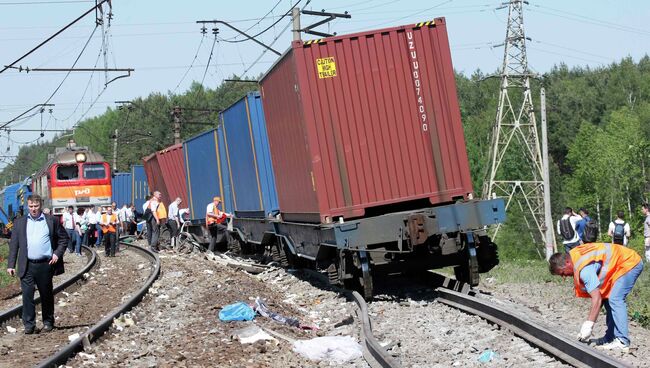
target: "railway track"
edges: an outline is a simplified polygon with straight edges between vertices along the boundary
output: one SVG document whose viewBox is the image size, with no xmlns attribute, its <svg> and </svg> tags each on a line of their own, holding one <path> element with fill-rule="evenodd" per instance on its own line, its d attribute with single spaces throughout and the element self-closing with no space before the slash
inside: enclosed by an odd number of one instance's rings
<svg viewBox="0 0 650 368">
<path fill-rule="evenodd" d="M 98 287 L 94 290 L 85 289 L 86 299 L 77 303 L 76 310 L 66 310 L 58 312 L 64 319 L 68 317 L 67 326 L 58 326 L 54 332 L 47 333 L 46 338 L 38 337 L 38 342 L 45 345 L 38 350 L 46 350 L 48 355 L 40 354 L 36 357 L 31 357 L 35 352 L 22 351 L 13 359 L 19 359 L 20 363 L 12 362 L 0 363 L 0 366 L 13 366 L 20 365 L 44 367 L 53 367 L 63 364 L 70 358 L 83 349 L 92 348 L 92 343 L 101 337 L 111 326 L 115 318 L 125 313 L 140 302 L 160 273 L 160 260 L 157 255 L 144 248 L 133 245 L 120 238 L 120 244 L 126 247 L 127 252 L 122 251 L 121 258 L 111 258 L 112 268 L 109 262 L 105 262 L 96 272 L 113 273 L 113 279 L 107 278 L 92 287 Z M 140 272 L 140 263 L 143 259 L 151 264 L 149 274 L 138 279 L 144 279 L 143 285 L 137 289 L 129 290 L 124 296 L 117 294 L 103 301 L 100 297 L 107 294 L 103 287 L 107 286 L 109 290 L 120 289 L 119 285 L 113 284 L 118 272 L 122 272 L 120 262 L 130 263 L 133 267 L 133 274 Z M 37 337 L 29 337 L 16 334 L 12 336 L 5 334 L 0 344 L 10 345 L 14 348 Z M 94 301 L 94 307 L 104 303 L 108 304 L 102 308 L 95 308 L 94 313 L 89 312 L 84 315 L 85 306 L 91 307 Z M 21 356 L 36 360 L 20 360 Z M 133 257 L 128 252 L 135 252 L 139 256 Z M 17 316 L 14 311 L 14 317 L 9 317 L 2 321 L 7 321 Z M 69 333 L 82 329 L 78 333 L 67 336 Z M 68 287 L 76 281 L 66 282 Z M 13 352 L 9 352 L 5 357 L 11 357 Z M 97 259 L 96 251 L 92 258 Z M 73 319 L 69 314 L 76 314 Z M 62 283 L 60 291 L 65 288 Z M 130 279 L 122 281 L 129 283 Z M 109 308 L 119 303 L 117 307 Z M 67 337 L 64 344 L 62 340 Z M 86 272 L 78 272 L 82 275 Z M 98 315 L 102 317 L 92 317 Z"/>
<path fill-rule="evenodd" d="M 56 285 L 53 289 L 53 293 L 55 296 L 83 279 L 84 275 L 96 265 L 97 261 L 97 254 L 95 250 L 86 246 L 82 246 L 82 250 L 86 253 L 88 260 L 87 264 L 80 270 L 64 281 Z M 22 315 L 22 303 L 3 311 L 0 314 L 0 326 L 4 326 L 9 321 Z M 40 304 L 40 296 L 35 298 L 36 304 Z"/>
<path fill-rule="evenodd" d="M 586 344 L 559 335 L 548 328 L 518 315 L 513 311 L 501 309 L 495 305 L 477 296 L 464 284 L 437 274 L 433 274 L 432 278 L 442 285 L 436 289 L 436 301 L 480 317 L 498 325 L 503 328 L 508 330 L 543 351 L 561 361 L 576 367 L 608 368 L 621 367 L 629 367 L 629 365 L 592 348 Z"/>
<path fill-rule="evenodd" d="M 430 285 L 435 285 L 436 301 L 470 314 L 478 316 L 511 332 L 550 356 L 564 363 L 577 367 L 593 367 L 597 368 L 624 367 L 630 366 L 583 343 L 561 336 L 557 332 L 523 317 L 512 311 L 503 309 L 499 306 L 480 298 L 468 285 L 436 273 L 428 273 L 421 278 Z M 401 365 L 392 357 L 373 335 L 371 322 L 365 301 L 359 293 L 353 291 L 350 296 L 357 304 L 359 308 L 358 316 L 362 325 L 362 345 L 364 349 L 364 356 L 370 367 L 397 368 Z M 326 276 L 313 270 L 308 270 L 308 274 L 317 277 L 326 283 Z"/>
</svg>

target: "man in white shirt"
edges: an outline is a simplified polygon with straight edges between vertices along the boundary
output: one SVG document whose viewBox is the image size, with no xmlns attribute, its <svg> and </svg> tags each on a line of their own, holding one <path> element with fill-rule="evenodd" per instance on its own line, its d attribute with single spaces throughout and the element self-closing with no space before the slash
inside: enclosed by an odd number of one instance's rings
<svg viewBox="0 0 650 368">
<path fill-rule="evenodd" d="M 98 247 L 102 244 L 103 236 L 103 231 L 101 225 L 102 211 L 102 207 L 98 205 L 96 215 L 96 222 L 97 238 L 95 246 Z"/>
<path fill-rule="evenodd" d="M 87 229 L 84 238 L 86 241 L 85 245 L 90 246 L 94 246 L 96 240 L 95 235 L 96 231 L 97 221 L 96 209 L 94 205 L 91 205 L 90 209 L 85 215 L 86 218 L 85 221 L 87 224 Z"/>
<path fill-rule="evenodd" d="M 581 243 L 579 235 L 576 230 L 576 226 L 577 222 L 581 221 L 582 217 L 574 213 L 572 208 L 566 206 L 563 217 L 557 222 L 557 233 L 561 236 L 564 246 L 566 254 L 572 249 L 577 246 Z"/>
<path fill-rule="evenodd" d="M 74 238 L 73 234 L 74 228 L 74 215 L 73 217 L 74 209 L 72 206 L 69 206 L 66 212 L 64 212 L 61 218 L 61 222 L 68 235 L 69 240 L 67 249 L 70 254 L 74 251 Z"/>
<path fill-rule="evenodd" d="M 127 204 L 123 204 L 122 208 L 119 209 L 117 213 L 120 224 L 121 230 L 120 228 L 120 233 L 127 233 L 128 223 L 127 224 L 128 214 L 128 209 Z"/>
<path fill-rule="evenodd" d="M 176 238 L 178 234 L 181 225 L 179 213 L 179 206 L 182 201 L 180 197 L 177 197 L 174 201 L 169 204 L 167 225 L 170 227 L 170 233 L 171 245 L 172 249 L 175 249 L 176 243 Z"/>
<path fill-rule="evenodd" d="M 617 211 L 617 217 L 614 221 L 610 222 L 608 229 L 608 235 L 612 237 L 612 242 L 620 245 L 627 246 L 629 237 L 631 236 L 631 232 L 629 224 L 625 222 L 624 217 L 624 211 Z"/>
</svg>

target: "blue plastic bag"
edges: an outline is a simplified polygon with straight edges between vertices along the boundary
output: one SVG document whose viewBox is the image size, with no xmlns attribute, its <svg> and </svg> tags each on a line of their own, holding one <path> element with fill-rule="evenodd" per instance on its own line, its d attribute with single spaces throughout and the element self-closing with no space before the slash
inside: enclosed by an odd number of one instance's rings
<svg viewBox="0 0 650 368">
<path fill-rule="evenodd" d="M 224 307 L 222 309 L 219 313 L 219 319 L 222 321 L 249 321 L 253 320 L 255 316 L 255 312 L 250 306 L 243 302 L 236 302 L 238 303 L 231 304 Z"/>
<path fill-rule="evenodd" d="M 495 352 L 489 349 L 486 349 L 479 357 L 478 359 L 480 363 L 487 363 L 494 359 L 498 359 L 499 357 L 498 353 Z"/>
</svg>

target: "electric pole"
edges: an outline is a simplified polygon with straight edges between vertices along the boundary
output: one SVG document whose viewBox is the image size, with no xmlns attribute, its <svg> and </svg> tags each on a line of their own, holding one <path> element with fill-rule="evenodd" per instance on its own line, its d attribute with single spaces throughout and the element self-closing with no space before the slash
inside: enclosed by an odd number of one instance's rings
<svg viewBox="0 0 650 368">
<path fill-rule="evenodd" d="M 550 217 L 550 210 L 548 181 L 545 184 L 544 178 L 548 171 L 548 165 L 543 162 L 530 86 L 530 79 L 536 76 L 529 71 L 527 62 L 523 15 L 524 0 L 510 0 L 506 3 L 509 10 L 506 35 L 504 43 L 504 57 L 500 77 L 501 81 L 499 99 L 495 124 L 493 128 L 489 160 L 490 165 L 487 179 L 484 184 L 483 193 L 484 198 L 502 197 L 506 199 L 506 211 L 510 210 L 515 201 L 528 227 L 533 243 L 538 244 L 545 243 L 546 259 L 550 256 L 549 245 L 555 250 L 553 226 Z M 496 238 L 501 226 L 499 223 L 492 237 Z M 504 162 L 508 162 L 507 173 L 505 168 Z M 550 238 L 553 244 L 548 244 Z"/>
<path fill-rule="evenodd" d="M 293 41 L 299 41 L 301 40 L 301 36 L 300 15 L 300 8 L 296 7 L 295 6 L 292 10 L 292 19 L 293 25 L 292 29 L 293 37 Z"/>
<path fill-rule="evenodd" d="M 113 171 L 115 172 L 119 171 L 117 169 L 117 156 L 118 138 L 118 134 L 119 130 L 117 129 L 115 129 L 113 137 Z"/>
<path fill-rule="evenodd" d="M 182 112 L 181 108 L 179 106 L 175 106 L 171 114 L 172 114 L 173 120 L 173 130 L 174 144 L 178 144 L 182 143 L 181 138 L 181 119 L 180 119 Z"/>
</svg>

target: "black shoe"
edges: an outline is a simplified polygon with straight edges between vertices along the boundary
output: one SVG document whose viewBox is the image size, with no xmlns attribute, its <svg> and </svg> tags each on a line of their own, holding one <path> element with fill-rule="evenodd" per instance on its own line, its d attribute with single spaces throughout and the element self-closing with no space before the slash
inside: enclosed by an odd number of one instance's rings
<svg viewBox="0 0 650 368">
<path fill-rule="evenodd" d="M 44 326 L 41 331 L 44 332 L 49 332 L 53 330 L 55 326 L 47 324 L 45 325 Z"/>
<path fill-rule="evenodd" d="M 149 250 L 155 253 L 159 253 L 159 250 L 153 247 L 150 247 Z"/>
<path fill-rule="evenodd" d="M 33 334 L 37 334 L 40 332 L 34 327 L 27 329 L 24 330 L 24 334 L 28 335 Z"/>
</svg>

